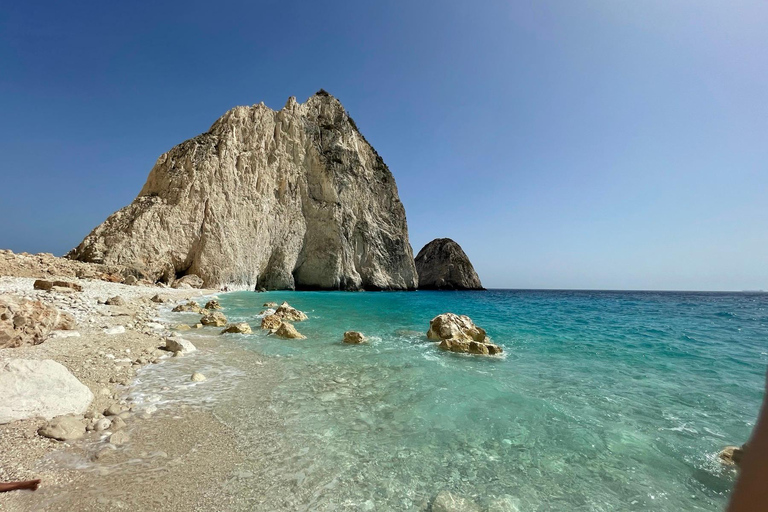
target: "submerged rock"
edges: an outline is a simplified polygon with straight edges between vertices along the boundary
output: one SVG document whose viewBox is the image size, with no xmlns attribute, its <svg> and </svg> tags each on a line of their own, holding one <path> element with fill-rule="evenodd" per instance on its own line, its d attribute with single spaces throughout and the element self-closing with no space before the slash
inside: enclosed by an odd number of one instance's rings
<svg viewBox="0 0 768 512">
<path fill-rule="evenodd" d="M 452 313 L 444 313 L 432 319 L 427 334 L 427 338 L 440 342 L 439 347 L 454 352 L 484 355 L 496 355 L 503 352 L 501 347 L 490 342 L 485 330 L 475 325 L 469 317 L 464 315 L 456 315 Z"/>
<path fill-rule="evenodd" d="M 131 264 L 141 268 L 149 278 L 169 282 L 178 274 L 197 274 L 210 288 L 228 284 L 245 285 L 253 289 L 416 289 L 417 279 L 412 250 L 409 243 L 404 206 L 399 200 L 395 180 L 383 160 L 363 137 L 339 101 L 322 90 L 300 105 L 292 96 L 282 110 L 274 111 L 263 105 L 233 108 L 212 125 L 208 132 L 180 144 L 159 158 L 137 198 L 92 231 L 67 257 L 90 262 Z"/>
<path fill-rule="evenodd" d="M 349 344 L 360 344 L 365 342 L 366 340 L 362 333 L 354 331 L 345 331 L 343 338 L 343 342 Z"/>
<path fill-rule="evenodd" d="M 121 430 L 112 434 L 109 438 L 109 442 L 115 446 L 119 446 L 124 444 L 130 441 L 130 438 L 126 431 Z"/>
<path fill-rule="evenodd" d="M 439 238 L 430 242 L 421 249 L 415 259 L 415 263 L 418 274 L 419 289 L 456 290 L 483 290 L 481 282 L 474 268 L 469 259 L 458 243 L 448 238 Z"/>
<path fill-rule="evenodd" d="M 191 375 L 190 380 L 193 382 L 202 382 L 206 380 L 207 380 L 206 376 L 201 373 L 197 372 L 195 372 Z"/>
<path fill-rule="evenodd" d="M 216 311 L 217 312 L 208 312 L 204 314 L 200 321 L 203 325 L 210 326 L 221 327 L 227 325 L 227 320 L 224 314 L 220 312 Z"/>
<path fill-rule="evenodd" d="M 497 345 L 486 342 L 469 341 L 452 339 L 445 339 L 440 342 L 439 347 L 442 349 L 459 353 L 465 353 L 481 355 L 496 355 L 502 353 L 502 349 Z"/>
<path fill-rule="evenodd" d="M 225 329 L 221 331 L 221 334 L 231 333 L 250 334 L 253 332 L 249 324 L 244 322 L 237 323 L 228 325 Z"/>
<path fill-rule="evenodd" d="M 436 496 L 432 504 L 431 511 L 434 512 L 481 512 L 481 509 L 479 505 L 468 499 L 446 490 L 443 490 Z"/>
<path fill-rule="evenodd" d="M 0 424 L 35 417 L 50 419 L 57 416 L 70 414 L 81 415 L 85 413 L 94 398 L 92 392 L 61 364 L 52 360 L 40 360 L 8 359 L 0 363 Z"/>
<path fill-rule="evenodd" d="M 287 322 L 282 322 L 278 328 L 275 333 L 278 337 L 286 339 L 306 339 L 306 337 L 297 331 L 295 327 L 291 324 Z"/>
</svg>

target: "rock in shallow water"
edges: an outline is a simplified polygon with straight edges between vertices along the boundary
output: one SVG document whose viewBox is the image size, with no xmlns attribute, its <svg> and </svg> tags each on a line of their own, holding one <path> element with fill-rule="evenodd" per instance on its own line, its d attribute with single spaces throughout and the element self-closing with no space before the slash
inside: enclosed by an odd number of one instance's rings
<svg viewBox="0 0 768 512">
<path fill-rule="evenodd" d="M 206 380 L 207 380 L 206 376 L 201 373 L 197 372 L 195 372 L 191 375 L 190 380 L 193 382 L 202 382 Z"/>
<path fill-rule="evenodd" d="M 252 332 L 251 328 L 249 324 L 244 322 L 237 323 L 228 325 L 225 329 L 221 331 L 221 334 L 230 333 L 251 334 Z"/>
<path fill-rule="evenodd" d="M 738 466 L 740 465 L 744 455 L 746 448 L 746 443 L 740 447 L 736 446 L 728 446 L 723 449 L 719 454 L 719 458 L 721 462 L 727 465 Z"/>
<path fill-rule="evenodd" d="M 279 327 L 276 331 L 276 335 L 281 338 L 288 339 L 306 339 L 306 337 L 297 331 L 295 327 L 291 324 L 286 322 L 282 322 Z"/>
<path fill-rule="evenodd" d="M 349 344 L 360 344 L 365 342 L 366 338 L 360 332 L 352 331 L 345 331 L 343 338 L 343 342 Z"/>
<path fill-rule="evenodd" d="M 85 413 L 93 399 L 93 395 L 88 387 L 83 384 L 62 365 L 52 360 L 36 360 L 10 359 L 0 363 L 0 424 L 35 417 L 50 419 L 57 416 L 69 414 L 81 415 Z"/>
<path fill-rule="evenodd" d="M 209 312 L 202 317 L 200 321 L 203 325 L 209 326 L 222 327 L 227 324 L 227 320 L 224 314 L 220 312 L 216 311 L 217 312 Z"/>
<path fill-rule="evenodd" d="M 205 304 L 204 309 L 209 310 L 215 310 L 222 309 L 221 305 L 220 305 L 219 301 L 214 299 L 209 301 Z"/>
<path fill-rule="evenodd" d="M 177 354 L 184 354 L 196 351 L 196 347 L 189 341 L 185 339 L 178 337 L 170 337 L 165 339 L 166 350 L 173 352 Z"/>
<path fill-rule="evenodd" d="M 286 302 L 283 302 L 276 310 L 274 314 L 279 317 L 283 320 L 291 322 L 300 322 L 308 319 L 307 315 L 303 312 L 296 309 L 291 306 Z"/>
<path fill-rule="evenodd" d="M 261 324 L 261 328 L 266 330 L 275 331 L 279 328 L 282 323 L 282 319 L 277 315 L 273 314 L 274 315 L 269 315 L 262 318 Z"/>
<path fill-rule="evenodd" d="M 122 445 L 128 442 L 130 438 L 126 431 L 121 430 L 112 434 L 109 438 L 109 442 L 116 446 Z"/>
<path fill-rule="evenodd" d="M 429 339 L 440 341 L 439 347 L 453 352 L 483 355 L 497 355 L 503 352 L 501 347 L 490 342 L 486 334 L 485 330 L 475 325 L 469 317 L 464 315 L 459 316 L 452 313 L 444 313 L 430 320 L 430 327 L 427 333 Z"/>
</svg>

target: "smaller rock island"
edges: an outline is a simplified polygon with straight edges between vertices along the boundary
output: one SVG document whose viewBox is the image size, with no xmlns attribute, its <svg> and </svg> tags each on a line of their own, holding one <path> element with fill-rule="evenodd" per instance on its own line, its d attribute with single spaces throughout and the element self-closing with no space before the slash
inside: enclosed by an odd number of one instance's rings
<svg viewBox="0 0 768 512">
<path fill-rule="evenodd" d="M 430 242 L 421 249 L 415 259 L 415 263 L 418 275 L 418 288 L 430 290 L 484 290 L 480 280 L 474 268 L 469 259 L 458 243 L 449 238 L 439 238 Z"/>
</svg>

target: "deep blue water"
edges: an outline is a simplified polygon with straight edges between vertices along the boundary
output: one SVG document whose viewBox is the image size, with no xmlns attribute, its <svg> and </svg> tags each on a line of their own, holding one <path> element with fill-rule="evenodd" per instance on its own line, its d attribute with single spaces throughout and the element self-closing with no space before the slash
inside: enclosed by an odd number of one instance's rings
<svg viewBox="0 0 768 512">
<path fill-rule="evenodd" d="M 271 389 L 239 388 L 239 396 L 268 394 L 269 407 L 281 420 L 282 451 L 270 454 L 274 474 L 296 474 L 306 493 L 270 488 L 275 500 L 308 510 L 418 510 L 443 488 L 468 497 L 490 510 L 722 510 L 735 478 L 734 470 L 720 466 L 716 454 L 724 445 L 744 443 L 750 433 L 762 398 L 768 350 L 768 294 L 490 290 L 486 292 L 308 292 L 228 293 L 219 298 L 230 321 L 249 321 L 255 334 L 231 336 L 237 343 L 265 355 L 282 375 Z M 468 315 L 506 350 L 502 358 L 460 355 L 442 352 L 425 337 L 430 319 L 444 311 Z M 306 340 L 280 340 L 257 329 L 262 302 L 285 300 L 310 315 L 307 321 L 295 324 Z M 372 339 L 368 345 L 350 346 L 340 343 L 344 330 L 359 330 Z M 242 430 L 245 436 L 264 435 L 246 426 Z"/>
</svg>

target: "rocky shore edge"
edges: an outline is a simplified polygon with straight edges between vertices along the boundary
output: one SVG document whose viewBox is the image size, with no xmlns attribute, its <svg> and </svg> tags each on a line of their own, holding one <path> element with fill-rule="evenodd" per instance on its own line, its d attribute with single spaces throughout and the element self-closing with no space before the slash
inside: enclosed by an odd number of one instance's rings
<svg viewBox="0 0 768 512">
<path fill-rule="evenodd" d="M 157 320 L 160 306 L 207 296 L 217 291 L 182 286 L 178 289 L 144 283 L 117 268 L 71 261 L 48 254 L 18 254 L 0 250 L 0 348 L 0 380 L 31 369 L 51 378 L 39 382 L 55 393 L 45 406 L 55 413 L 57 407 L 74 412 L 46 419 L 35 415 L 34 405 L 18 399 L 10 403 L 6 395 L 0 408 L 0 483 L 41 478 L 43 488 L 66 485 L 72 473 L 40 462 L 61 451 L 96 460 L 129 440 L 124 427 L 137 419 L 147 419 L 156 409 L 151 405 L 136 409 L 127 399 L 137 371 L 145 365 L 161 363 L 175 353 L 165 349 L 168 340 L 183 340 Z M 10 510 L 26 492 L 0 493 L 0 508 Z M 27 398 L 47 390 L 23 389 Z M 85 446 L 102 446 L 100 451 L 84 454 Z M 28 417 L 11 421 L 24 408 Z M 86 405 L 77 412 L 78 400 Z"/>
</svg>

